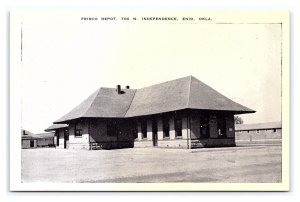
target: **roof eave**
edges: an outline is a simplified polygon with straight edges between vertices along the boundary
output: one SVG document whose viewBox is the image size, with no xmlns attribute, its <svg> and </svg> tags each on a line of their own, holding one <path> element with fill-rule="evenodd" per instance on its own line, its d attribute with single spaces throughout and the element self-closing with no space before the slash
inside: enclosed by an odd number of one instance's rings
<svg viewBox="0 0 300 202">
<path fill-rule="evenodd" d="M 234 114 L 245 114 L 252 113 L 256 113 L 256 111 L 252 110 L 254 111 L 234 111 Z"/>
<path fill-rule="evenodd" d="M 70 120 L 66 120 L 60 121 L 58 120 L 52 123 L 56 124 L 67 124 L 71 121 L 76 119 L 71 119 Z"/>
<path fill-rule="evenodd" d="M 257 112 L 254 110 L 250 110 L 252 109 L 246 110 L 228 110 L 212 109 L 198 109 L 192 108 L 188 108 L 186 109 L 190 109 L 194 110 L 192 109 L 198 110 L 209 111 L 213 111 L 218 112 L 216 111 L 223 112 L 229 112 L 235 114 L 242 114 L 253 113 Z"/>
<path fill-rule="evenodd" d="M 60 128 L 47 129 L 43 130 L 46 132 L 54 132 L 55 130 L 67 128 L 69 127 L 58 127 Z"/>
<path fill-rule="evenodd" d="M 47 132 L 51 132 L 57 130 L 55 129 L 46 129 L 43 131 Z"/>
</svg>

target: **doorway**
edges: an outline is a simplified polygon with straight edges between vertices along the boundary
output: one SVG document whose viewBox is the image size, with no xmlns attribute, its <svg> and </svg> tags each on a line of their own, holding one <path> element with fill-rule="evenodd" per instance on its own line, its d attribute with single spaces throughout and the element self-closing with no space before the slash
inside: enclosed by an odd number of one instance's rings
<svg viewBox="0 0 300 202">
<path fill-rule="evenodd" d="M 30 147 L 34 147 L 34 140 L 30 140 Z"/>
<path fill-rule="evenodd" d="M 57 134 L 56 137 L 56 146 L 59 147 L 59 134 Z"/>
<path fill-rule="evenodd" d="M 69 135 L 67 128 L 64 132 L 64 149 L 68 149 Z"/>
<path fill-rule="evenodd" d="M 158 138 L 157 135 L 158 137 L 157 132 L 157 122 L 154 118 L 152 121 L 152 136 L 153 146 L 157 146 L 158 144 Z"/>
</svg>

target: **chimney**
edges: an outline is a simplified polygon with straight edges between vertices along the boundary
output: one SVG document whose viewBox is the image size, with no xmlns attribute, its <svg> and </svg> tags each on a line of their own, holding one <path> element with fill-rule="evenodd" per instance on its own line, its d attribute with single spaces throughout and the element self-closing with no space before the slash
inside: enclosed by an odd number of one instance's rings
<svg viewBox="0 0 300 202">
<path fill-rule="evenodd" d="M 121 85 L 117 85 L 117 86 L 116 90 L 118 94 L 121 94 Z"/>
<path fill-rule="evenodd" d="M 127 84 L 126 89 L 130 89 L 130 86 L 128 85 Z"/>
<path fill-rule="evenodd" d="M 23 135 L 27 135 L 24 129 L 23 131 Z"/>
</svg>

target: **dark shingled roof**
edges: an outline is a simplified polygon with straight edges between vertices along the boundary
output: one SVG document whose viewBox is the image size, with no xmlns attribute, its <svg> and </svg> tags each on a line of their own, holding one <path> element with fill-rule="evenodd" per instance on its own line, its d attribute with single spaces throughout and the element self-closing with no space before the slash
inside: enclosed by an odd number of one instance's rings
<svg viewBox="0 0 300 202">
<path fill-rule="evenodd" d="M 154 85 L 136 90 L 132 89 L 121 89 L 125 92 L 122 94 L 118 94 L 114 88 L 101 88 L 94 93 L 88 98 L 70 112 L 53 123 L 65 123 L 70 120 L 85 117 L 94 117 L 113 118 L 132 117 L 155 114 L 185 109 L 221 110 L 226 111 L 230 111 L 236 114 L 249 113 L 254 113 L 255 111 L 239 104 L 227 98 L 221 94 L 192 76 L 190 76 Z"/>
<path fill-rule="evenodd" d="M 67 128 L 68 126 L 68 124 L 54 124 L 50 126 L 46 129 L 45 130 L 46 132 L 50 132 L 55 130 L 58 129 L 63 128 Z"/>
<path fill-rule="evenodd" d="M 221 94 L 192 76 L 182 78 L 158 84 L 137 90 L 131 105 L 127 113 L 126 112 L 126 117 L 140 116 L 172 111 L 184 109 L 192 109 L 215 110 L 221 110 L 232 111 L 237 113 L 250 113 L 254 111 L 235 102 L 234 102 Z"/>
<path fill-rule="evenodd" d="M 124 117 L 130 105 L 136 90 L 132 89 L 122 89 L 122 93 L 120 94 L 117 93 L 115 88 L 100 88 L 80 104 L 63 117 L 53 123 L 63 123 L 70 120 L 85 117 L 92 117 L 115 118 L 120 118 Z"/>
<path fill-rule="evenodd" d="M 252 130 L 267 129 L 278 129 L 282 128 L 282 126 L 281 122 L 266 122 L 268 123 L 263 123 L 247 124 L 236 124 L 235 126 L 235 130 L 238 131 Z"/>
</svg>

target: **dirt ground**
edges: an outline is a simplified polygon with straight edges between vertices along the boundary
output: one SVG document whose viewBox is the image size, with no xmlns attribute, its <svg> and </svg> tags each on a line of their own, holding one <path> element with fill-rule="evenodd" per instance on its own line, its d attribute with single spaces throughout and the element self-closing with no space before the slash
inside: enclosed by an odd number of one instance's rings
<svg viewBox="0 0 300 202">
<path fill-rule="evenodd" d="M 182 149 L 140 148 L 112 150 L 96 150 L 92 151 L 80 150 L 67 150 L 51 148 L 31 149 L 22 149 L 22 182 L 119 182 L 241 182 L 281 182 L 281 142 L 276 141 L 268 144 L 264 142 L 254 142 L 250 145 L 246 142 L 237 142 L 238 147 L 224 148 L 207 148 L 190 150 Z"/>
</svg>

